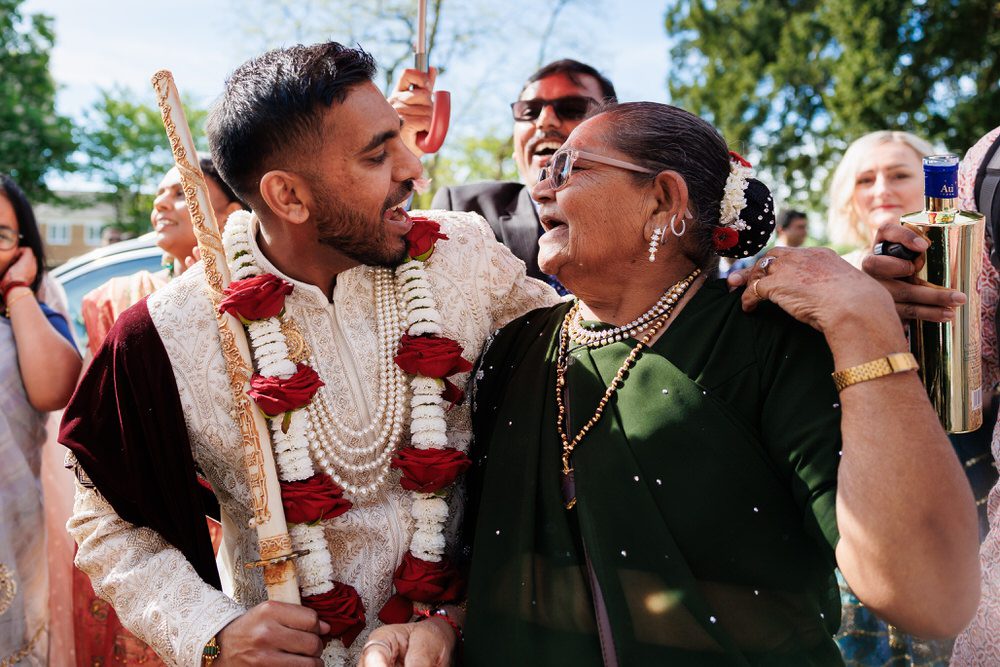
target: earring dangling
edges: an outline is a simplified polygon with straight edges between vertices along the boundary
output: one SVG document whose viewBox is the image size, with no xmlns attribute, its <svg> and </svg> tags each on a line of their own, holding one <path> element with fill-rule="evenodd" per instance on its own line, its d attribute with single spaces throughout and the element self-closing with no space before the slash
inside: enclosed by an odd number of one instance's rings
<svg viewBox="0 0 1000 667">
<path fill-rule="evenodd" d="M 676 219 L 676 214 L 674 214 L 671 219 L 670 225 L 672 233 L 677 237 L 681 237 L 686 231 L 686 217 L 681 217 L 682 226 L 679 233 L 675 225 Z"/>
<path fill-rule="evenodd" d="M 662 238 L 664 232 L 664 228 L 655 228 L 652 233 L 649 245 L 649 262 L 655 262 L 655 255 Z"/>
</svg>

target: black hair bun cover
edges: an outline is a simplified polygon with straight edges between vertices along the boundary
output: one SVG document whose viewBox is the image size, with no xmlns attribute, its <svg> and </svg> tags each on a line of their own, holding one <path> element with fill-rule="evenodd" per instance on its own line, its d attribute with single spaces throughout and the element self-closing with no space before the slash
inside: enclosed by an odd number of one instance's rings
<svg viewBox="0 0 1000 667">
<path fill-rule="evenodd" d="M 759 180 L 752 178 L 748 180 L 745 195 L 747 203 L 740 215 L 740 219 L 746 224 L 747 228 L 739 232 L 739 241 L 735 246 L 718 252 L 720 256 L 737 259 L 753 256 L 759 251 L 766 246 L 775 228 L 775 213 L 773 201 L 769 189 Z"/>
</svg>

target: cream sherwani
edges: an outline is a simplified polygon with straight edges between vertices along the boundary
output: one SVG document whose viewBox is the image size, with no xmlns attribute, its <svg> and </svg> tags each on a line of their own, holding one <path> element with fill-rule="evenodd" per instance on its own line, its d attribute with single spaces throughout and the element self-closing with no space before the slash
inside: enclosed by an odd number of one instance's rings
<svg viewBox="0 0 1000 667">
<path fill-rule="evenodd" d="M 194 459 L 219 498 L 224 526 L 224 541 L 220 556 L 228 571 L 231 590 L 225 593 L 204 582 L 181 552 L 150 529 L 137 527 L 120 518 L 98 490 L 78 486 L 74 515 L 67 526 L 80 546 L 76 562 L 92 579 L 96 593 L 112 602 L 125 627 L 147 642 L 168 662 L 192 667 L 200 664 L 203 645 L 228 623 L 267 597 L 259 570 L 246 570 L 243 565 L 258 558 L 255 531 L 248 527 L 251 512 L 238 429 L 231 416 L 232 405 L 214 314 L 199 264 L 148 298 L 148 315 L 169 358 Z M 484 220 L 475 214 L 434 212 L 426 216 L 439 221 L 449 240 L 440 242 L 426 268 L 442 317 L 444 335 L 460 342 L 468 359 L 474 360 L 489 333 L 526 311 L 555 303 L 558 298 L 550 288 L 525 276 L 524 264 L 497 242 Z M 379 350 L 375 318 L 373 268 L 358 267 L 339 274 L 331 303 L 319 288 L 284 277 L 253 244 L 258 266 L 295 284 L 286 301 L 286 313 L 294 319 L 306 339 L 340 422 L 356 430 L 369 422 L 379 399 Z M 379 493 L 367 499 L 354 499 L 354 508 L 329 524 L 327 532 L 336 578 L 357 588 L 367 610 L 368 625 L 351 649 L 355 659 L 369 632 L 378 625 L 377 612 L 391 594 L 391 575 L 407 550 L 413 525 L 410 494 L 398 486 L 398 472 L 393 471 Z M 466 450 L 471 432 L 468 402 L 446 413 L 450 445 Z M 355 448 L 367 443 L 342 435 Z M 466 376 L 452 378 L 463 387 Z M 401 446 L 407 445 L 409 434 L 405 430 Z"/>
</svg>

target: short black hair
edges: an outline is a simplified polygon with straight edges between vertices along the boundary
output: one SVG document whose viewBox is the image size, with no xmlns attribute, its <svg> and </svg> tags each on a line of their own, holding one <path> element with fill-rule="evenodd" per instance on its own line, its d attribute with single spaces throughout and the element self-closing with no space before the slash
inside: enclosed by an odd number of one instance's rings
<svg viewBox="0 0 1000 667">
<path fill-rule="evenodd" d="M 777 227 L 782 230 L 787 229 L 796 219 L 808 219 L 806 214 L 804 212 L 794 209 L 784 209 L 779 214 L 777 220 Z"/>
<path fill-rule="evenodd" d="M 220 189 L 226 198 L 227 203 L 237 202 L 246 210 L 250 210 L 247 205 L 221 177 L 211 157 L 206 155 L 199 155 L 199 164 L 201 171 L 215 183 Z"/>
<path fill-rule="evenodd" d="M 581 76 L 586 75 L 591 76 L 598 82 L 604 102 L 617 102 L 617 94 L 611 81 L 590 65 L 571 59 L 561 59 L 546 64 L 531 75 L 522 87 L 520 95 L 531 84 L 544 78 L 558 74 L 563 74 L 579 87 L 584 85 Z"/>
<path fill-rule="evenodd" d="M 223 179 L 242 200 L 253 205 L 258 198 L 259 181 L 262 175 L 275 166 L 289 166 L 279 159 L 321 141 L 323 112 L 335 103 L 343 103 L 351 87 L 372 81 L 377 68 L 372 56 L 360 48 L 349 48 L 334 41 L 307 46 L 299 45 L 271 50 L 239 66 L 227 79 L 223 93 L 210 111 L 206 127 L 214 163 Z"/>
<path fill-rule="evenodd" d="M 0 187 L 13 208 L 21 237 L 17 246 L 30 248 L 34 254 L 36 262 L 36 276 L 31 286 L 32 291 L 37 292 L 44 277 L 45 263 L 44 249 L 41 236 L 33 210 L 24 192 L 9 175 L 0 173 Z"/>
</svg>

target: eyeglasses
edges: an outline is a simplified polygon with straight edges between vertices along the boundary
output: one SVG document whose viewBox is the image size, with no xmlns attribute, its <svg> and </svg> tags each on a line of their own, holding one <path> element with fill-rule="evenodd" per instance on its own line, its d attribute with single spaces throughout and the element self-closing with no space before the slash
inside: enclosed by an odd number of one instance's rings
<svg viewBox="0 0 1000 667">
<path fill-rule="evenodd" d="M 519 121 L 534 121 L 540 116 L 544 107 L 550 106 L 559 118 L 565 120 L 581 120 L 596 101 L 591 98 L 583 96 L 566 96 L 550 100 L 539 98 L 527 100 L 519 100 L 511 104 L 514 120 Z"/>
<path fill-rule="evenodd" d="M 541 169 L 539 176 L 539 184 L 549 178 L 553 192 L 565 187 L 572 173 L 575 161 L 579 158 L 606 165 L 641 173 L 654 174 L 653 170 L 627 162 L 575 149 L 561 149 L 554 154 L 547 165 Z"/>
<path fill-rule="evenodd" d="M 0 227 L 0 250 L 10 250 L 18 246 L 19 240 L 23 238 L 23 235 L 16 232 L 12 229 L 5 227 Z"/>
</svg>

